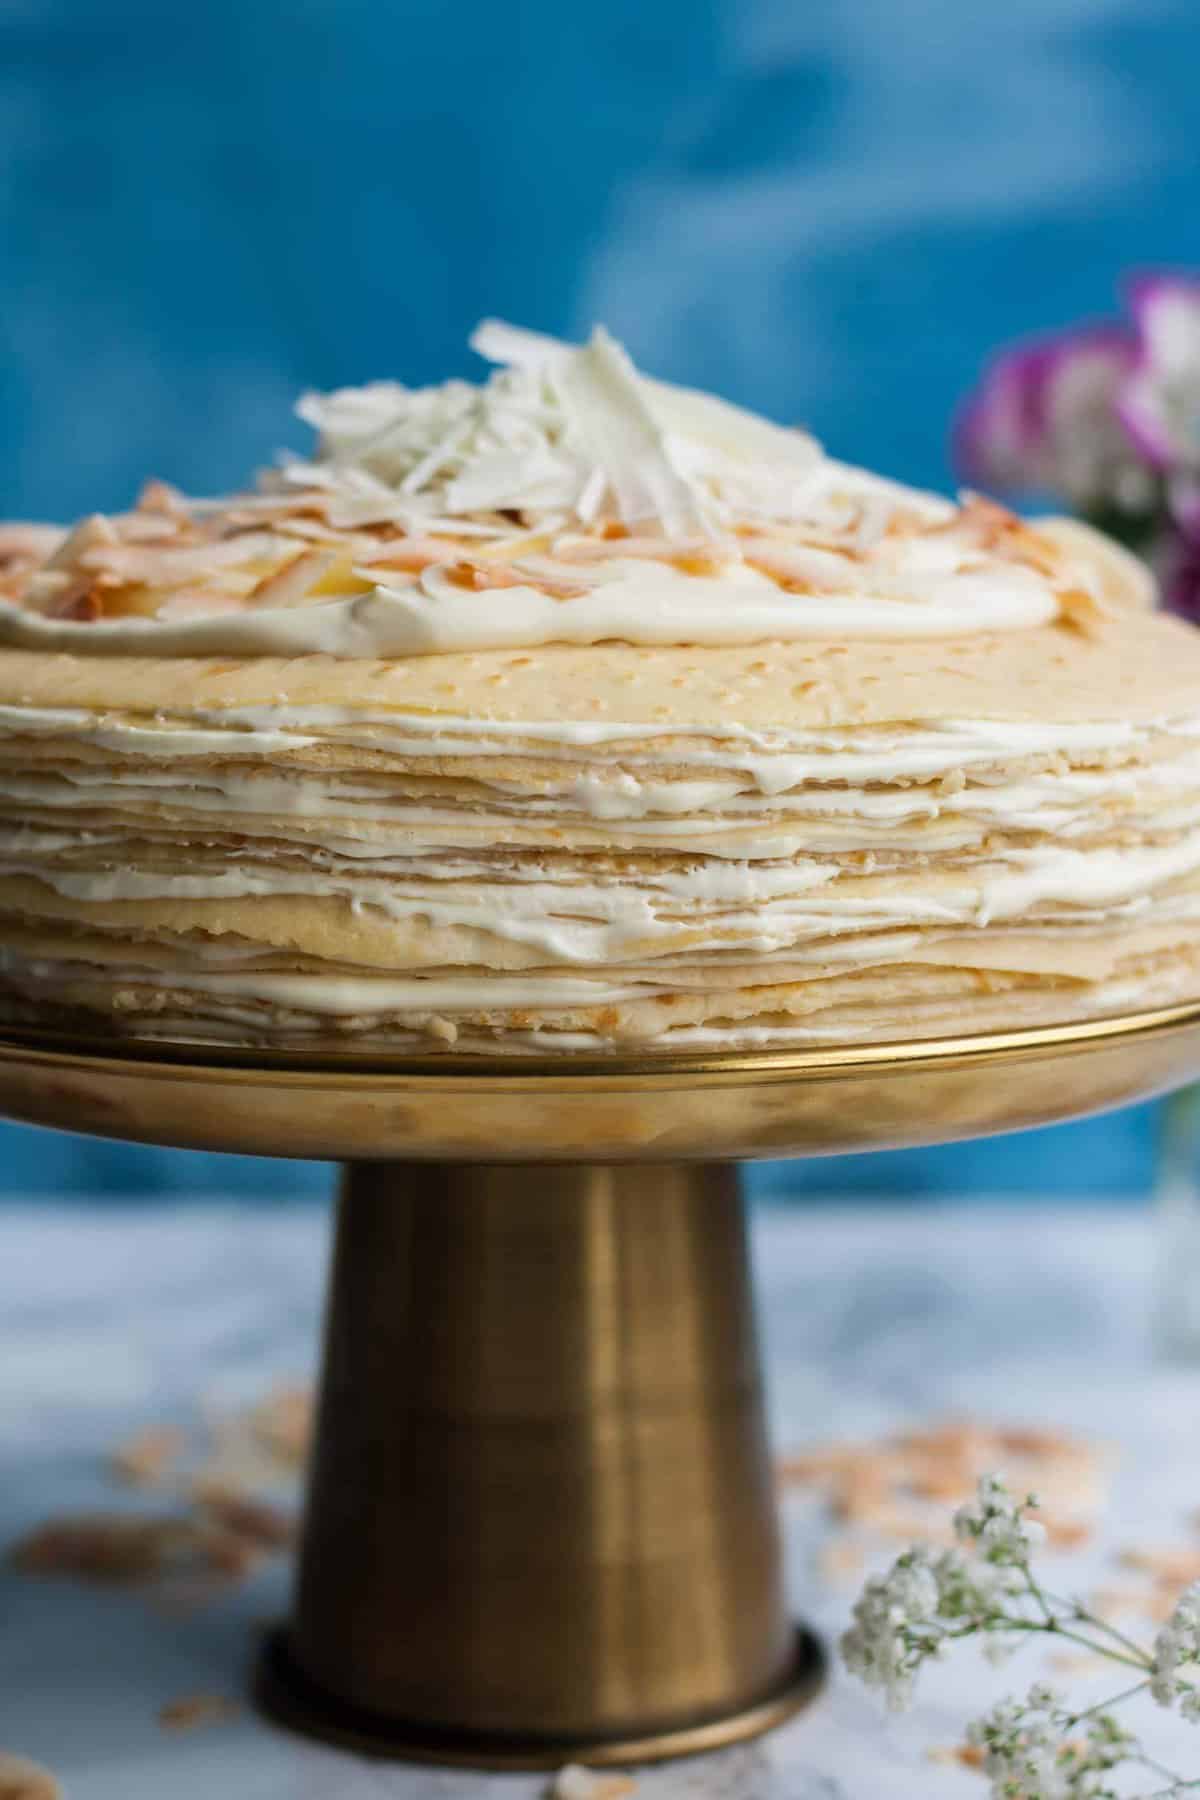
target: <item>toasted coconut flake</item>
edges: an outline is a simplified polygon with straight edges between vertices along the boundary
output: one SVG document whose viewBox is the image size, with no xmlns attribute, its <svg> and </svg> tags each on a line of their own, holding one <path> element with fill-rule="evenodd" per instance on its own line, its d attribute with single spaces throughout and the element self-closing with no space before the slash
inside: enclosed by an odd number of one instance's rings
<svg viewBox="0 0 1200 1800">
<path fill-rule="evenodd" d="M 866 1561 L 867 1553 L 863 1544 L 850 1538 L 839 1537 L 830 1540 L 821 1546 L 817 1554 L 817 1569 L 823 1579 L 832 1584 L 839 1584 L 855 1578 L 861 1574 Z"/>
<path fill-rule="evenodd" d="M 590 1770 L 576 1763 L 564 1767 L 555 1775 L 549 1790 L 549 1800 L 623 1800 L 636 1791 L 637 1784 L 633 1777 L 618 1773 Z"/>
<path fill-rule="evenodd" d="M 931 1746 L 926 1753 L 929 1761 L 939 1764 L 960 1766 L 972 1769 L 982 1769 L 985 1754 L 981 1747 L 964 1743 L 951 1746 Z"/>
<path fill-rule="evenodd" d="M 1111 1621 L 1124 1617 L 1134 1617 L 1153 1622 L 1160 1622 L 1166 1619 L 1173 1610 L 1178 1596 L 1178 1589 L 1168 1582 L 1160 1586 L 1138 1587 L 1104 1587 L 1092 1593 L 1087 1602 L 1089 1609 L 1103 1619 Z"/>
<path fill-rule="evenodd" d="M 137 497 L 136 511 L 154 513 L 180 520 L 190 520 L 190 511 L 184 496 L 174 487 L 160 479 L 151 478 L 144 483 Z"/>
<path fill-rule="evenodd" d="M 1094 1527 L 1090 1522 L 1078 1519 L 1060 1518 L 1039 1511 L 1038 1517 L 1046 1533 L 1046 1540 L 1051 1550 L 1070 1551 L 1084 1548 L 1091 1542 L 1094 1535 Z"/>
<path fill-rule="evenodd" d="M 192 1486 L 192 1497 L 202 1513 L 224 1532 L 243 1541 L 251 1550 L 271 1552 L 287 1548 L 296 1540 L 296 1523 L 294 1517 L 280 1508 L 247 1494 L 228 1482 L 208 1477 L 198 1479 Z"/>
<path fill-rule="evenodd" d="M 169 587 L 218 576 L 222 570 L 277 556 L 293 548 L 288 541 L 274 534 L 258 531 L 196 545 L 154 546 L 127 544 L 93 547 L 80 553 L 78 560 L 83 567 L 97 570 L 126 581 Z"/>
<path fill-rule="evenodd" d="M 22 1756 L 0 1750 L 0 1800 L 63 1800 L 63 1790 L 58 1780 L 49 1769 Z"/>
<path fill-rule="evenodd" d="M 66 534 L 60 527 L 46 524 L 13 521 L 0 523 L 0 567 L 16 562 L 38 564 L 54 554 L 64 542 Z"/>
<path fill-rule="evenodd" d="M 61 619 L 84 622 L 92 622 L 103 616 L 104 610 L 102 594 L 98 585 L 89 578 L 80 583 L 73 584 L 57 596 L 46 609 L 48 616 Z"/>
<path fill-rule="evenodd" d="M 714 573 L 743 561 L 740 546 L 735 542 L 715 546 L 712 539 L 693 537 L 676 540 L 626 532 L 621 538 L 614 539 L 565 534 L 553 542 L 553 556 L 557 561 L 583 564 L 635 557 L 640 560 L 659 561 L 681 566 L 690 560 L 705 565 L 700 572 Z"/>
<path fill-rule="evenodd" d="M 115 546 L 120 540 L 114 524 L 102 514 L 92 514 L 81 520 L 64 538 L 44 565 L 46 569 L 70 569 L 79 562 L 84 553 L 97 548 Z"/>
<path fill-rule="evenodd" d="M 1153 1577 L 1155 1581 L 1178 1588 L 1200 1580 L 1200 1550 L 1171 1547 L 1135 1547 L 1128 1547 L 1120 1553 L 1119 1560 L 1123 1567 L 1141 1571 Z"/>
<path fill-rule="evenodd" d="M 110 1460 L 113 1473 L 122 1481 L 135 1486 L 152 1486 L 160 1484 L 182 1456 L 186 1441 L 183 1432 L 172 1426 L 151 1426 L 138 1433 L 114 1451 Z"/>
<path fill-rule="evenodd" d="M 945 1506 L 967 1499 L 979 1476 L 990 1468 L 1005 1467 L 1016 1485 L 1037 1489 L 1041 1500 L 1040 1517 L 1053 1549 L 1070 1552 L 1091 1540 L 1095 1516 L 1104 1501 L 1103 1456 L 1098 1448 L 1040 1428 L 987 1427 L 963 1420 L 950 1420 L 896 1435 L 877 1444 L 833 1444 L 794 1454 L 780 1461 L 779 1478 L 788 1485 L 817 1487 L 824 1494 L 832 1517 L 839 1524 L 877 1539 L 946 1542 Z"/>
<path fill-rule="evenodd" d="M 860 584 L 861 577 L 855 564 L 842 553 L 799 544 L 768 544 L 756 540 L 744 549 L 745 560 L 750 566 L 760 570 L 782 585 L 799 592 L 850 593 Z"/>
<path fill-rule="evenodd" d="M 586 585 L 557 577 L 550 566 L 535 562 L 506 565 L 470 557 L 461 557 L 447 565 L 436 565 L 436 575 L 453 587 L 476 593 L 520 587 L 533 588 L 553 599 L 566 600 L 581 597 L 589 591 Z"/>
<path fill-rule="evenodd" d="M 338 551 L 323 549 L 315 549 L 302 552 L 270 575 L 263 578 L 253 590 L 250 598 L 261 607 L 289 607 L 302 603 L 312 590 L 332 569 L 339 559 Z"/>
<path fill-rule="evenodd" d="M 462 546 L 449 537 L 413 536 L 387 541 L 368 551 L 355 554 L 355 561 L 369 568 L 393 569 L 419 572 L 432 565 L 453 561 L 460 553 Z"/>
<path fill-rule="evenodd" d="M 1057 1674 L 1069 1677 L 1086 1676 L 1109 1672 L 1109 1660 L 1100 1654 L 1077 1650 L 1066 1650 L 1054 1653 L 1048 1660 L 1049 1667 Z"/>
<path fill-rule="evenodd" d="M 926 528 L 933 531 L 948 530 L 969 535 L 979 547 L 991 548 L 1011 534 L 1022 532 L 1024 528 L 1021 520 L 1012 510 L 990 497 L 968 489 L 959 492 L 959 510 L 938 525 Z"/>
<path fill-rule="evenodd" d="M 1095 637 L 1104 618 L 1111 615 L 1111 609 L 1105 606 L 1091 591 L 1079 588 L 1058 591 L 1059 618 L 1062 623 L 1086 636 Z"/>
<path fill-rule="evenodd" d="M 98 1513 L 58 1518 L 38 1528 L 13 1546 L 9 1561 L 21 1573 L 49 1577 L 67 1577 L 85 1581 L 126 1585 L 148 1581 L 205 1556 L 204 1534 L 197 1522 L 184 1516 L 152 1517 L 135 1515 Z"/>
<path fill-rule="evenodd" d="M 821 1446 L 807 1451 L 787 1453 L 779 1459 L 776 1466 L 778 1478 L 786 1485 L 807 1485 L 836 1478 L 853 1469 L 866 1452 L 862 1446 L 856 1444 L 836 1445 Z"/>
<path fill-rule="evenodd" d="M 165 1731 L 182 1732 L 225 1723 L 239 1716 L 241 1710 L 237 1701 L 225 1696 L 213 1694 L 195 1694 L 177 1698 L 165 1704 L 158 1713 L 158 1723 Z"/>
<path fill-rule="evenodd" d="M 285 1384 L 274 1389 L 249 1414 L 251 1429 L 259 1444 L 288 1468 L 299 1468 L 306 1464 L 311 1447 L 314 1419 L 314 1398 L 311 1387 Z"/>
</svg>

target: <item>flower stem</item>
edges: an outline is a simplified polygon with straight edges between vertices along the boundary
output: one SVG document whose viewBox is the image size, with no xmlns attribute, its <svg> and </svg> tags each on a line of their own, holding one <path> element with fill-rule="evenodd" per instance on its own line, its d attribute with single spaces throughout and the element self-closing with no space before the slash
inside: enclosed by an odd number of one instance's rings
<svg viewBox="0 0 1200 1800">
<path fill-rule="evenodd" d="M 1150 1667 L 1149 1660 L 1140 1652 L 1135 1656 L 1127 1654 L 1070 1629 L 1052 1614 L 1047 1620 L 1005 1618 L 1004 1629 L 1061 1636 L 1103 1657 L 1134 1669 L 1144 1676 Z"/>
<path fill-rule="evenodd" d="M 1029 1592 L 1041 1611 L 1045 1620 L 1050 1623 L 1053 1615 L 1050 1603 L 1027 1563 L 1023 1569 L 1024 1578 Z"/>
<path fill-rule="evenodd" d="M 1082 1722 L 1100 1713 L 1106 1712 L 1143 1691 L 1149 1684 L 1144 1680 L 1106 1700 L 1097 1703 L 1071 1716 L 1068 1722 L 1068 1729 L 1072 1729 Z"/>
<path fill-rule="evenodd" d="M 1081 1602 L 1053 1594 L 1045 1590 L 1038 1591 L 1057 1612 L 1065 1613 L 1076 1621 L 1103 1632 L 1140 1660 L 1143 1666 L 1149 1670 L 1152 1666 L 1152 1659 L 1142 1646 L 1103 1618 L 1089 1611 Z"/>
</svg>

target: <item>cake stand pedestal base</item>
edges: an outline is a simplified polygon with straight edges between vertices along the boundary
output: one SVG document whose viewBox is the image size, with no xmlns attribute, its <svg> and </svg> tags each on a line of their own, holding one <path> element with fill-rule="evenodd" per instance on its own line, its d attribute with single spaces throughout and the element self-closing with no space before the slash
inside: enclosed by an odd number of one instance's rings
<svg viewBox="0 0 1200 1800">
<path fill-rule="evenodd" d="M 348 1164 L 340 1204 L 317 1432 L 293 1621 L 270 1641 L 259 1672 L 260 1703 L 282 1723 L 371 1754 L 501 1767 L 642 1761 L 714 1748 L 766 1730 L 808 1700 L 821 1682 L 821 1652 L 787 1617 L 741 1199 L 733 1164 L 481 1164 L 381 1162 Z"/>
<path fill-rule="evenodd" d="M 736 1159 L 925 1144 L 1041 1124 L 1162 1093 L 1200 1071 L 1200 1001 L 1146 1012 L 957 1038 L 681 1055 L 378 1057 L 165 1043 L 120 1045 L 13 1027 L 0 1030 L 0 1115 L 145 1143 L 349 1161 L 332 1279 L 323 1385 L 295 1612 L 264 1653 L 258 1684 L 263 1708 L 290 1727 L 373 1754 L 509 1767 L 648 1760 L 714 1748 L 763 1731 L 803 1704 L 820 1685 L 821 1655 L 786 1615 Z"/>
</svg>

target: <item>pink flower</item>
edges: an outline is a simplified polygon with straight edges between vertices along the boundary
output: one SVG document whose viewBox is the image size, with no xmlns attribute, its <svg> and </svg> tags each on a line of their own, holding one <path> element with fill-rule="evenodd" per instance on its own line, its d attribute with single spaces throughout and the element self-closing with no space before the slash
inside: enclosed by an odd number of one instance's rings
<svg viewBox="0 0 1200 1800">
<path fill-rule="evenodd" d="M 1117 401 L 1136 363 L 1139 347 L 1122 325 L 1095 324 L 1033 340 L 995 357 L 959 416 L 954 435 L 954 457 L 959 470 L 970 484 L 1010 493 L 1056 494 L 1081 511 L 1114 504 L 1129 512 L 1151 503 L 1154 484 L 1123 424 Z"/>
<path fill-rule="evenodd" d="M 1131 369 L 1122 384 L 1117 403 L 1120 419 L 1140 454 L 1153 467 L 1169 475 L 1182 470 L 1192 477 L 1200 475 L 1200 280 L 1169 274 L 1144 274 L 1130 283 L 1129 298 L 1137 334 L 1137 350 Z"/>
</svg>

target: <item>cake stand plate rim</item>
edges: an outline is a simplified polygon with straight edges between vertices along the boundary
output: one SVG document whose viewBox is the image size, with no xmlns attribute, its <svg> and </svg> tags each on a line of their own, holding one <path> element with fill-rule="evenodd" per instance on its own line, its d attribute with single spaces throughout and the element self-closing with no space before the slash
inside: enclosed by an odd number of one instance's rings
<svg viewBox="0 0 1200 1800">
<path fill-rule="evenodd" d="M 1084 1052 L 1109 1045 L 1200 1028 L 1199 998 L 1166 1006 L 987 1032 L 799 1046 L 698 1051 L 658 1051 L 488 1055 L 446 1052 L 422 1056 L 355 1052 L 304 1051 L 167 1039 L 125 1039 L 0 1023 L 0 1062 L 97 1066 L 149 1075 L 176 1071 L 194 1080 L 210 1073 L 217 1080 L 232 1072 L 267 1082 L 319 1078 L 350 1085 L 411 1084 L 431 1087 L 631 1087 L 754 1083 L 891 1071 L 903 1066 L 957 1066 L 976 1062 Z"/>
</svg>

